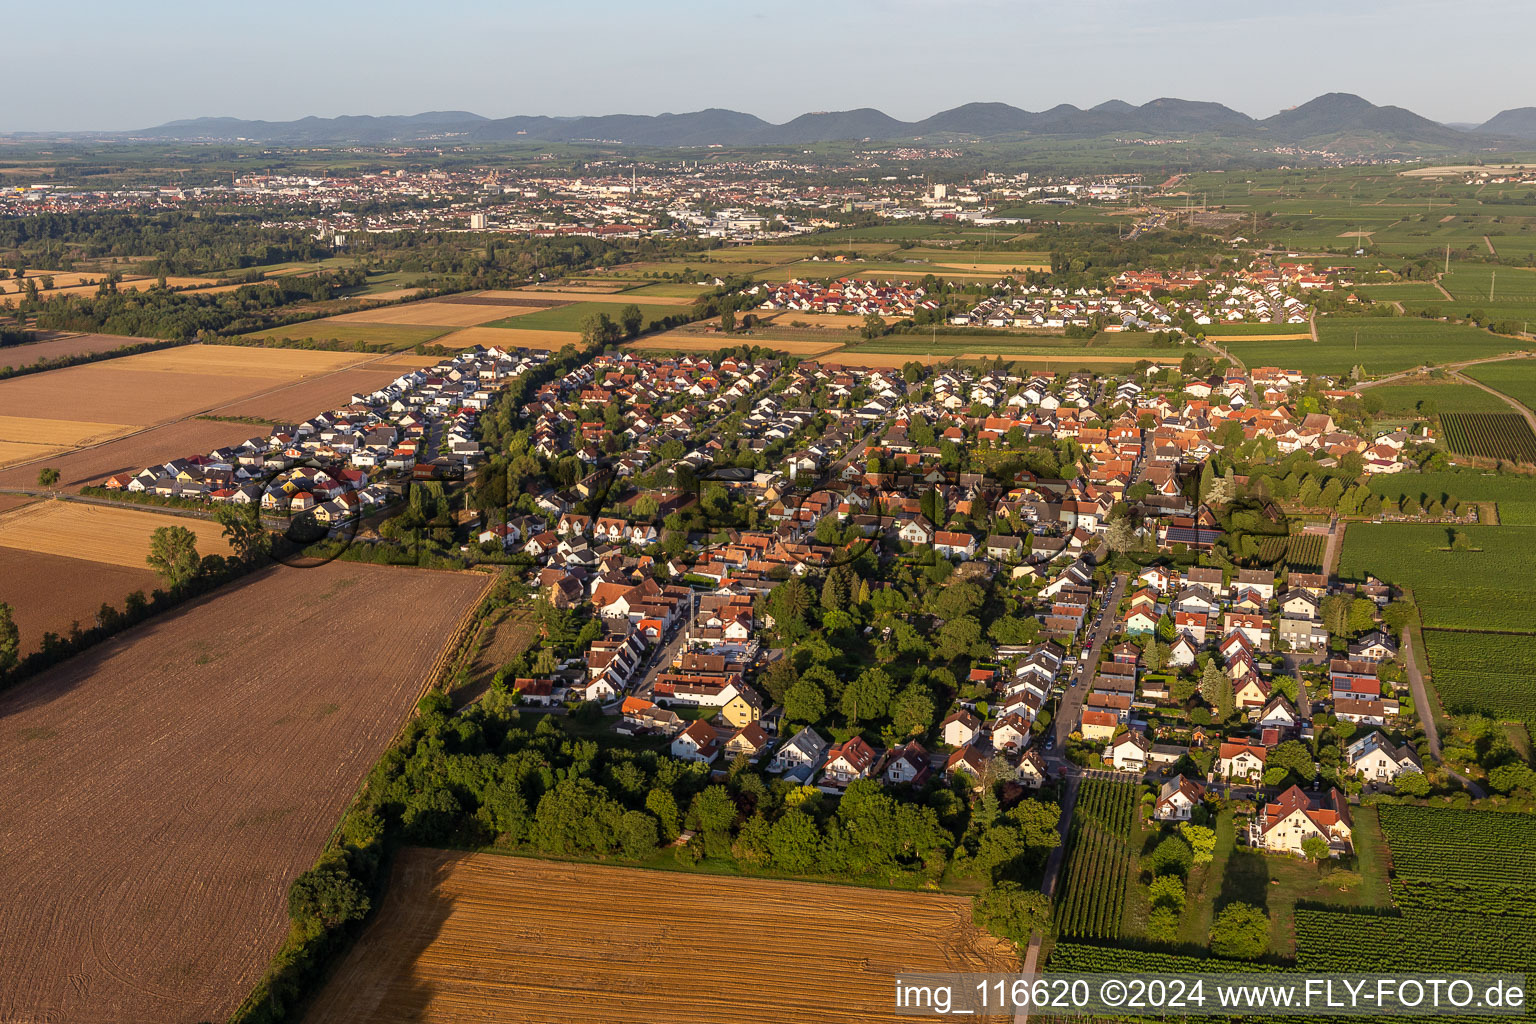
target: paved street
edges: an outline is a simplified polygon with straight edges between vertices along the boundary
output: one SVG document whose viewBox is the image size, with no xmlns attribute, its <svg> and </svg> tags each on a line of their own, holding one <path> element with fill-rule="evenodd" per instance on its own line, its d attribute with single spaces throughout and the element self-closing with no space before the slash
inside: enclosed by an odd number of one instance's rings
<svg viewBox="0 0 1536 1024">
<path fill-rule="evenodd" d="M 1128 583 L 1128 574 L 1122 573 L 1114 577 L 1101 605 L 1101 618 L 1098 626 L 1090 634 L 1091 647 L 1081 656 L 1076 670 L 1065 693 L 1061 697 L 1054 721 L 1055 748 L 1047 755 L 1048 762 L 1055 766 L 1064 760 L 1064 750 L 1068 735 L 1076 728 L 1085 696 L 1092 682 L 1095 668 L 1104 645 L 1114 633 L 1117 620 L 1116 609 Z"/>
</svg>

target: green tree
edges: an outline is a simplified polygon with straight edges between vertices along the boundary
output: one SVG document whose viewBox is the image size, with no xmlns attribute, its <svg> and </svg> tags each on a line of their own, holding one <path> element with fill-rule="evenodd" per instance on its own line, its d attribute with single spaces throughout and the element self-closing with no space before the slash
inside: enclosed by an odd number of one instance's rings
<svg viewBox="0 0 1536 1024">
<path fill-rule="evenodd" d="M 1147 867 L 1154 876 L 1173 874 L 1183 877 L 1187 875 L 1193 863 L 1193 853 L 1190 845 L 1178 836 L 1169 836 L 1161 841 L 1147 857 Z"/>
<path fill-rule="evenodd" d="M 1316 772 L 1311 752 L 1305 744 L 1295 740 L 1290 740 L 1279 744 L 1271 750 L 1266 761 L 1266 769 L 1283 769 L 1285 773 L 1295 776 L 1297 781 L 1305 783 L 1309 782 L 1316 776 Z"/>
<path fill-rule="evenodd" d="M 791 721 L 799 723 L 813 724 L 820 721 L 827 714 L 826 693 L 818 683 L 807 673 L 799 677 L 785 695 L 783 703 L 785 715 Z"/>
<path fill-rule="evenodd" d="M 1039 889 L 1025 887 L 1014 881 L 1001 881 L 987 888 L 972 898 L 972 922 L 998 936 L 1021 946 L 1028 945 L 1032 931 L 1047 931 L 1051 918 L 1051 902 Z"/>
<path fill-rule="evenodd" d="M 1218 718 L 1224 720 L 1233 713 L 1235 702 L 1232 680 L 1212 659 L 1206 665 L 1201 676 L 1200 689 L 1202 697 L 1213 709 Z"/>
<path fill-rule="evenodd" d="M 639 334 L 644 323 L 644 315 L 638 304 L 630 303 L 622 308 L 619 315 L 619 322 L 626 337 L 633 338 Z"/>
<path fill-rule="evenodd" d="M 1215 832 L 1210 828 L 1188 822 L 1180 823 L 1180 833 L 1189 844 L 1192 851 L 1194 865 L 1210 863 L 1213 859 L 1216 840 Z"/>
<path fill-rule="evenodd" d="M 0 676 L 14 668 L 19 663 L 19 630 L 14 620 L 12 607 L 8 603 L 0 602 Z"/>
<path fill-rule="evenodd" d="M 905 687 L 892 703 L 890 708 L 892 729 L 902 738 L 924 735 L 932 727 L 936 706 L 931 694 L 920 684 L 914 683 Z"/>
<path fill-rule="evenodd" d="M 720 320 L 720 326 L 722 331 L 729 334 L 734 332 L 736 327 L 736 317 L 734 309 L 728 308 L 721 313 Z"/>
<path fill-rule="evenodd" d="M 1323 862 L 1330 857 L 1329 843 L 1321 835 L 1312 835 L 1302 840 L 1301 849 L 1304 856 L 1315 864 L 1321 872 Z"/>
<path fill-rule="evenodd" d="M 1182 879 L 1173 873 L 1154 877 L 1148 887 L 1148 898 L 1152 907 L 1165 907 L 1177 913 L 1183 912 L 1186 899 L 1186 891 Z"/>
<path fill-rule="evenodd" d="M 841 697 L 841 710 L 851 725 L 884 717 L 890 703 L 892 692 L 891 680 L 886 672 L 878 668 L 872 668 L 864 671 L 847 684 Z"/>
<path fill-rule="evenodd" d="M 57 483 L 60 478 L 60 473 L 55 467 L 44 467 L 39 471 L 38 478 L 38 483 L 41 488 L 46 489 L 50 489 Z"/>
<path fill-rule="evenodd" d="M 863 338 L 870 340 L 880 337 L 888 333 L 888 329 L 882 317 L 877 314 L 871 313 L 864 316 L 861 332 Z"/>
<path fill-rule="evenodd" d="M 1234 902 L 1223 908 L 1213 920 L 1210 931 L 1209 948 L 1215 955 L 1230 959 L 1254 960 L 1264 955 L 1268 947 L 1269 920 L 1262 910 L 1249 904 Z"/>
<path fill-rule="evenodd" d="M 271 544 L 271 534 L 261 525 L 258 508 L 254 505 L 241 506 L 230 504 L 216 506 L 212 517 L 222 528 L 223 535 L 238 558 L 250 562 L 257 561 L 269 552 Z"/>
<path fill-rule="evenodd" d="M 200 559 L 196 547 L 196 535 L 189 529 L 177 525 L 156 528 L 152 534 L 150 552 L 146 559 L 147 564 L 173 587 L 181 586 L 195 577 L 199 571 Z"/>
<path fill-rule="evenodd" d="M 1414 771 L 1400 773 L 1392 782 L 1396 791 L 1405 795 L 1422 798 L 1428 795 L 1431 790 L 1431 785 L 1428 779 L 1422 772 Z M 1501 769 L 1496 768 L 1489 772 L 1490 783 L 1494 788 L 1498 788 L 1494 783 L 1494 773 Z M 1524 768 L 1527 773 L 1532 771 L 1528 768 Z M 1535 781 L 1536 773 L 1531 773 Z"/>
<path fill-rule="evenodd" d="M 301 927 L 311 932 L 333 929 L 347 922 L 363 918 L 369 910 L 370 902 L 362 884 L 350 875 L 342 864 L 327 863 L 308 870 L 297 877 L 290 887 L 288 901 L 289 917 Z"/>
<path fill-rule="evenodd" d="M 655 852 L 659 844 L 657 824 L 656 820 L 645 812 L 632 810 L 625 813 L 619 820 L 619 844 L 625 856 L 633 860 L 643 860 Z"/>
</svg>

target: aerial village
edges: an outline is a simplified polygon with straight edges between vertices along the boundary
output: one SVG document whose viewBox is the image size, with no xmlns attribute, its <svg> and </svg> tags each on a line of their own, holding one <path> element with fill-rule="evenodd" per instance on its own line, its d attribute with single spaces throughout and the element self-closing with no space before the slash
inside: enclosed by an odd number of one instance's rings
<svg viewBox="0 0 1536 1024">
<path fill-rule="evenodd" d="M 579 480 L 525 494 L 503 513 L 485 511 L 467 541 L 526 561 L 541 603 L 568 625 L 498 682 L 536 713 L 598 707 L 618 734 L 665 742 L 672 755 L 723 770 L 741 757 L 786 780 L 836 795 L 858 778 L 904 787 L 957 778 L 1042 785 L 1064 758 L 1094 770 L 1149 774 L 1162 782 L 1155 817 L 1183 820 L 1212 787 L 1258 800 L 1249 825 L 1253 844 L 1298 853 L 1303 839 L 1321 834 L 1335 853 L 1350 847 L 1346 793 L 1421 771 L 1395 631 L 1383 618 L 1394 596 L 1386 585 L 1342 586 L 1327 573 L 1328 553 L 1312 571 L 1219 562 L 1248 554 L 1275 508 L 1261 479 L 1210 473 L 1216 457 L 1244 446 L 1277 459 L 1302 452 L 1324 468 L 1355 460 L 1368 475 L 1402 469 L 1429 437 L 1344 430 L 1329 413 L 1298 411 L 1317 403 L 1304 376 L 1273 367 L 1184 377 L 1170 365 L 1127 376 L 1027 376 L 1010 370 L 856 370 L 761 354 L 655 357 L 623 350 L 597 356 L 536 388 L 522 411 L 529 451 L 573 462 Z M 828 679 L 817 660 L 844 643 L 892 658 L 906 644 L 967 668 L 935 675 L 943 699 L 900 709 L 887 679 L 870 682 L 869 713 L 853 711 L 855 682 Z M 1263 791 L 1281 761 L 1319 730 L 1348 740 L 1322 789 Z M 1002 479 L 979 468 L 989 453 L 1055 452 L 1057 472 L 1024 468 Z M 1363 486 L 1324 498 L 1310 478 L 1289 504 L 1370 506 Z M 1135 574 L 1111 569 L 1114 555 L 1131 551 L 1168 557 Z M 1325 515 L 1305 530 L 1326 551 L 1330 528 Z M 819 614 L 823 636 L 805 628 Z"/>
</svg>

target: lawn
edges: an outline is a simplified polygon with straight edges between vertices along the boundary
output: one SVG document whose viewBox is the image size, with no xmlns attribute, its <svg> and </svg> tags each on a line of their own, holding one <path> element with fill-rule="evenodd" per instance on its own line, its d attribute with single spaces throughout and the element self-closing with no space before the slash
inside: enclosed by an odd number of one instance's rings
<svg viewBox="0 0 1536 1024">
<path fill-rule="evenodd" d="M 527 330 L 545 330 L 579 332 L 587 318 L 597 313 L 604 313 L 616 321 L 624 305 L 611 302 L 574 302 L 568 305 L 538 310 L 492 322 L 486 326 Z M 675 306 L 669 305 L 647 305 L 641 307 L 645 320 L 645 329 L 650 329 L 669 316 L 687 317 L 692 313 L 692 306 L 680 304 Z"/>
<path fill-rule="evenodd" d="M 1249 847 L 1234 847 L 1220 875 L 1220 889 L 1214 901 L 1216 911 L 1234 901 L 1264 908 L 1270 919 L 1270 952 L 1288 959 L 1296 955 L 1295 905 L 1299 902 L 1332 904 L 1347 907 L 1390 905 L 1383 849 L 1385 844 L 1377 830 L 1373 808 L 1355 808 L 1357 832 L 1375 832 L 1366 839 L 1369 855 L 1359 857 L 1355 866 L 1328 863 L 1320 867 L 1298 857 L 1265 852 Z"/>
</svg>

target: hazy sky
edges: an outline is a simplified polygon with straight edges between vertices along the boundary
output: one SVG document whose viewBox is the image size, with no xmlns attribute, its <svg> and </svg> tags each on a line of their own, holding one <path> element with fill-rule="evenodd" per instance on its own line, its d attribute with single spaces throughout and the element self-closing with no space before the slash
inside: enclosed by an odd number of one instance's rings
<svg viewBox="0 0 1536 1024">
<path fill-rule="evenodd" d="M 901 119 L 917 119 L 960 103 L 987 99 L 1038 111 L 1065 101 L 1086 107 L 1114 97 L 1137 103 L 1162 96 L 1219 101 L 1260 118 L 1328 91 L 1355 92 L 1376 103 L 1401 105 L 1440 121 L 1483 121 L 1503 108 L 1536 104 L 1528 52 L 1536 10 L 1527 0 L 1298 0 L 1262 5 L 1248 0 L 790 0 L 748 7 L 723 0 L 594 0 L 580 4 L 484 0 L 264 0 L 260 3 L 80 0 L 56 13 L 19 0 L 0 0 L 0 23 L 19 29 L 4 48 L 11 96 L 0 108 L 0 131 L 138 128 L 202 115 L 268 119 L 465 109 L 488 116 L 681 112 L 719 105 L 780 122 L 805 111 L 873 106 Z"/>
</svg>

